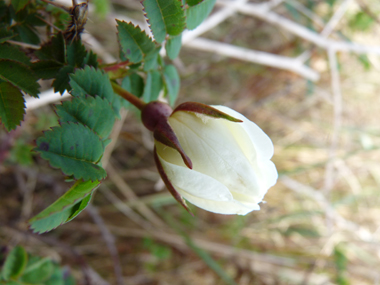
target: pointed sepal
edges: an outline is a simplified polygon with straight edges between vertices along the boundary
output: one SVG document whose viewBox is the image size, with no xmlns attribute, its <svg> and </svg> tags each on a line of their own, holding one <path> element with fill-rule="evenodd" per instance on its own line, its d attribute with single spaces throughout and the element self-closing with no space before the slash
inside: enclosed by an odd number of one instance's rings
<svg viewBox="0 0 380 285">
<path fill-rule="evenodd" d="M 157 123 L 157 124 L 154 130 L 154 138 L 159 142 L 178 151 L 187 167 L 192 170 L 192 163 L 190 159 L 186 154 L 181 146 L 179 141 L 173 130 L 166 120 L 162 120 Z"/>
<path fill-rule="evenodd" d="M 232 122 L 243 122 L 242 120 L 238 119 L 235 118 L 219 110 L 208 105 L 196 102 L 185 102 L 176 107 L 172 113 L 172 115 L 176 112 L 180 111 L 191 112 L 196 113 L 215 118 L 219 118 L 228 120 Z"/>
<path fill-rule="evenodd" d="M 195 216 L 193 214 L 186 204 L 186 202 L 182 197 L 177 191 L 172 184 L 167 176 L 159 158 L 157 152 L 156 147 L 154 147 L 154 159 L 159 173 L 161 177 L 167 188 L 172 195 L 178 203 L 180 203 L 185 209 L 187 211 L 193 216 Z"/>
</svg>

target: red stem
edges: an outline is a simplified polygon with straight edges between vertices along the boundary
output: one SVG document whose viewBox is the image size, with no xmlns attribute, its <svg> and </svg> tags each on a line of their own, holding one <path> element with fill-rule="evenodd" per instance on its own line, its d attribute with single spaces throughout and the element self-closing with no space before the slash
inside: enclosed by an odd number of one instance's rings
<svg viewBox="0 0 380 285">
<path fill-rule="evenodd" d="M 121 87 L 117 84 L 113 82 L 112 81 L 112 86 L 115 93 L 116 93 L 125 99 L 136 107 L 141 111 L 146 105 L 146 103 L 131 93 Z"/>
</svg>

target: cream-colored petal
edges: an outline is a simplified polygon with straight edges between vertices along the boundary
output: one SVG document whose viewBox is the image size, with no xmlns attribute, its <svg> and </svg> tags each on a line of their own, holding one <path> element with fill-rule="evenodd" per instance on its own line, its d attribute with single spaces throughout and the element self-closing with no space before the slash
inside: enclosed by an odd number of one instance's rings
<svg viewBox="0 0 380 285">
<path fill-rule="evenodd" d="M 258 204 L 250 203 L 242 203 L 238 201 L 234 200 L 228 201 L 215 201 L 204 199 L 199 198 L 194 196 L 179 188 L 178 187 L 178 192 L 188 201 L 198 207 L 208 211 L 220 214 L 234 214 L 245 215 L 250 212 L 254 210 L 260 210 L 260 206 Z"/>
<path fill-rule="evenodd" d="M 273 144 L 270 138 L 254 123 L 241 114 L 232 109 L 225 106 L 211 106 L 225 113 L 243 121 L 242 123 L 237 123 L 243 128 L 253 144 L 254 144 L 257 154 L 264 159 L 269 159 L 273 156 L 274 150 Z M 232 128 L 236 129 L 237 136 L 239 136 L 238 128 L 235 126 Z M 227 121 L 229 126 L 233 126 L 230 124 L 237 124 Z M 228 128 L 231 129 L 231 127 Z"/>
<path fill-rule="evenodd" d="M 248 159 L 239 144 L 239 142 L 225 125 L 226 120 L 209 118 L 211 119 L 206 119 L 188 112 L 177 112 L 169 118 L 169 123 L 175 132 L 185 152 L 193 162 L 193 169 L 212 177 L 226 186 L 229 190 L 242 193 L 253 196 L 262 197 L 264 191 L 260 186 L 261 182 L 259 180 L 256 169 L 253 164 L 252 159 Z M 178 155 L 173 153 L 170 149 L 166 151 L 170 154 L 165 154 L 163 149 L 163 157 L 173 164 L 178 164 L 179 160 Z M 241 129 L 247 144 L 250 144 L 250 140 L 245 133 L 243 129 Z M 254 147 L 251 148 L 254 154 Z M 242 123 L 232 123 L 236 125 Z"/>
<path fill-rule="evenodd" d="M 176 165 L 166 161 L 160 154 L 160 148 L 164 146 L 161 143 L 161 146 L 158 145 L 157 149 L 157 153 L 166 174 L 175 189 L 182 189 L 182 191 L 200 199 L 203 199 L 215 201 L 230 201 L 234 199 L 227 187 L 211 177 L 186 167 Z"/>
</svg>

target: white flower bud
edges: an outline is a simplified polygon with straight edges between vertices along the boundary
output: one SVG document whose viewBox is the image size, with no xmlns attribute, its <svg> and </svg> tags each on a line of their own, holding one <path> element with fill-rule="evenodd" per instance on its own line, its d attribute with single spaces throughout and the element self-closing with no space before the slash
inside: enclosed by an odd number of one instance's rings
<svg viewBox="0 0 380 285">
<path fill-rule="evenodd" d="M 226 119 L 216 118 L 189 111 L 176 111 L 169 117 L 168 121 L 185 153 L 192 161 L 192 170 L 185 165 L 181 156 L 178 151 L 159 142 L 155 141 L 157 154 L 163 169 L 170 183 L 181 196 L 194 205 L 209 211 L 222 214 L 237 214 L 244 215 L 254 210 L 260 210 L 259 204 L 270 187 L 276 183 L 278 175 L 275 165 L 270 160 L 273 155 L 273 145 L 269 137 L 255 124 L 239 113 L 227 107 L 221 106 L 211 106 L 216 109 L 244 122 L 232 122 Z"/>
</svg>

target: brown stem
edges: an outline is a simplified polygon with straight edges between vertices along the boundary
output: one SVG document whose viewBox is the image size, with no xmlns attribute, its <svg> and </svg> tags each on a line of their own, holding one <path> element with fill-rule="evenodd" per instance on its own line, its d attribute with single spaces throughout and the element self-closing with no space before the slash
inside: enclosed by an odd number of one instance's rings
<svg viewBox="0 0 380 285">
<path fill-rule="evenodd" d="M 146 103 L 131 93 L 121 87 L 117 84 L 113 82 L 112 81 L 112 86 L 115 93 L 116 93 L 125 99 L 136 107 L 140 110 L 142 110 L 146 105 Z"/>
</svg>

